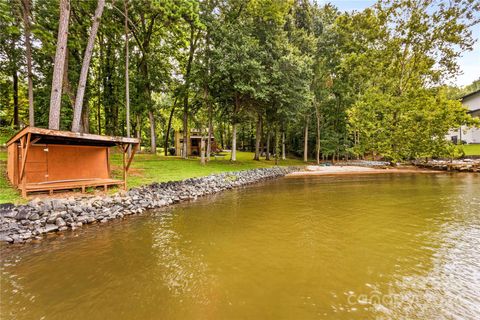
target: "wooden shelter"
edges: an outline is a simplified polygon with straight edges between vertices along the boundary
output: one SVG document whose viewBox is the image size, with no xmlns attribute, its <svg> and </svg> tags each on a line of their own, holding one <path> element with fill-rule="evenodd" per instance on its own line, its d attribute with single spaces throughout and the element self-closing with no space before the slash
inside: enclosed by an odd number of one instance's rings
<svg viewBox="0 0 480 320">
<path fill-rule="evenodd" d="M 22 196 L 26 197 L 28 192 L 41 191 L 49 191 L 51 195 L 54 190 L 81 189 L 84 193 L 86 187 L 95 187 L 102 186 L 106 190 L 109 185 L 121 185 L 125 190 L 127 186 L 127 173 L 139 144 L 139 140 L 134 138 L 116 137 L 54 130 L 32 127 L 26 127 L 13 136 L 7 143 L 8 156 L 7 165 L 8 177 L 12 184 L 22 190 Z M 110 147 L 118 146 L 123 156 L 123 180 L 118 180 L 110 178 Z M 132 152 L 128 158 L 128 149 L 132 145 Z"/>
<path fill-rule="evenodd" d="M 187 136 L 187 156 L 199 156 L 200 154 L 201 142 L 202 136 L 206 144 L 208 138 L 206 133 L 202 134 L 201 130 L 195 129 L 191 129 L 189 134 Z M 179 156 L 183 156 L 183 151 L 182 147 L 184 142 L 183 135 L 183 131 L 176 131 L 174 136 L 175 140 L 175 155 Z M 212 133 L 211 142 L 211 148 L 212 152 L 217 151 L 217 146 L 214 137 Z"/>
</svg>

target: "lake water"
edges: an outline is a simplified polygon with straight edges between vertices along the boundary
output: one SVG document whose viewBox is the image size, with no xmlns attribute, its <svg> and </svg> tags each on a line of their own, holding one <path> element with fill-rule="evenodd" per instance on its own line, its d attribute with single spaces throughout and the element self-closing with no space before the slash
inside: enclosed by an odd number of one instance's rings
<svg viewBox="0 0 480 320">
<path fill-rule="evenodd" d="M 480 314 L 480 176 L 475 174 L 384 175 L 290 178 L 278 179 L 119 221 L 85 228 L 40 242 L 15 248 L 2 246 L 0 319 L 361 319 L 477 319 Z"/>
</svg>

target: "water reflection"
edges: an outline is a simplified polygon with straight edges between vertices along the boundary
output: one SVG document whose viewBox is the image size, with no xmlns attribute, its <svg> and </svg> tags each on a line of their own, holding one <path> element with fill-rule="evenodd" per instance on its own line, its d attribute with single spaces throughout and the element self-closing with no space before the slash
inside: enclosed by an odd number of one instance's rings
<svg viewBox="0 0 480 320">
<path fill-rule="evenodd" d="M 163 272 L 161 275 L 163 281 L 168 288 L 171 295 L 177 297 L 179 302 L 183 302 L 183 300 L 191 300 L 201 304 L 208 304 L 212 295 L 212 289 L 215 283 L 215 277 L 210 271 L 207 263 L 200 250 L 196 250 L 191 241 L 185 239 L 177 232 L 172 224 L 174 223 L 173 214 L 168 211 L 161 211 L 153 215 L 156 221 L 154 222 L 155 228 L 153 238 L 152 249 L 156 254 L 157 264 Z"/>
<path fill-rule="evenodd" d="M 314 177 L 277 180 L 225 193 L 123 221 L 85 228 L 18 250 L 2 246 L 0 311 L 2 319 L 91 319 L 193 319 L 268 318 L 337 319 L 366 318 L 449 319 L 453 318 L 474 319 L 480 312 L 480 180 L 477 175 L 439 175 Z"/>
</svg>

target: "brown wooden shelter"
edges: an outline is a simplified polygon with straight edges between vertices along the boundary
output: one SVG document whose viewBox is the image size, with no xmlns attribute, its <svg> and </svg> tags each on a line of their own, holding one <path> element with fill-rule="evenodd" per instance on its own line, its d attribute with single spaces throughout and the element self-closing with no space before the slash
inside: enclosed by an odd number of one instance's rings
<svg viewBox="0 0 480 320">
<path fill-rule="evenodd" d="M 16 186 L 21 190 L 24 198 L 28 192 L 41 191 L 48 191 L 52 194 L 54 190 L 74 189 L 78 188 L 85 192 L 85 188 L 102 186 L 106 190 L 109 185 L 122 185 L 126 190 L 127 184 L 126 178 L 128 170 L 139 145 L 139 140 L 134 138 L 116 137 L 54 130 L 32 127 L 26 127 L 13 136 L 7 143 L 8 157 L 7 165 L 8 177 L 12 184 Z M 123 181 L 110 178 L 110 147 L 118 146 L 123 156 Z M 132 145 L 132 152 L 128 158 L 128 149 Z"/>
</svg>

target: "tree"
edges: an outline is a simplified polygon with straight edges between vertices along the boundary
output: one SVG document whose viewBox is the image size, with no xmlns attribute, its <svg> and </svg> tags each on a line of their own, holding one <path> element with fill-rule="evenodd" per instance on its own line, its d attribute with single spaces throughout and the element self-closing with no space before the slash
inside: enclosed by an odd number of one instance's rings
<svg viewBox="0 0 480 320">
<path fill-rule="evenodd" d="M 394 161 L 414 158 L 420 156 L 441 154 L 448 144 L 444 138 L 449 129 L 471 121 L 459 103 L 446 98 L 445 91 L 433 88 L 440 85 L 444 79 L 458 73 L 458 66 L 455 61 L 460 54 L 459 50 L 470 50 L 473 42 L 467 27 L 475 20 L 470 13 L 475 10 L 474 3 L 459 1 L 450 4 L 442 3 L 433 8 L 430 1 L 381 1 L 372 9 L 350 16 L 345 16 L 338 20 L 340 32 L 347 39 L 346 44 L 356 51 L 347 54 L 348 63 L 341 67 L 352 77 L 356 77 L 363 85 L 348 113 L 351 132 L 357 136 L 359 141 L 356 147 L 356 153 L 370 153 L 374 156 L 379 155 Z"/>
<path fill-rule="evenodd" d="M 67 48 L 68 29 L 70 10 L 70 0 L 60 0 L 60 13 L 58 35 L 52 81 L 50 102 L 49 129 L 54 129 L 58 130 L 60 127 L 60 118 L 61 98 L 62 92 L 63 74 L 65 63 L 65 59 Z"/>
<path fill-rule="evenodd" d="M 127 137 L 130 137 L 131 133 L 130 114 L 130 100 L 129 77 L 129 39 L 128 16 L 128 0 L 124 0 L 124 13 L 125 17 L 124 18 L 125 40 L 125 97 L 126 117 Z M 128 153 L 130 157 L 131 151 L 131 146 L 129 146 Z"/>
<path fill-rule="evenodd" d="M 462 51 L 471 49 L 474 39 L 470 33 L 471 26 L 479 22 L 478 3 L 466 0 L 433 3 L 427 0 L 383 0 L 362 11 L 342 13 L 330 4 L 322 6 L 308 0 L 215 0 L 115 1 L 102 12 L 102 23 L 96 18 L 91 22 L 84 18 L 100 8 L 104 1 L 62 1 L 61 19 L 58 19 L 57 3 L 46 0 L 0 0 L 0 125 L 18 127 L 27 123 L 58 128 L 80 126 L 83 131 L 111 135 L 131 135 L 140 138 L 155 152 L 160 138 L 167 154 L 172 130 L 202 129 L 206 140 L 206 162 L 212 150 L 210 143 L 213 134 L 223 148 L 232 148 L 232 161 L 236 160 L 236 149 L 255 151 L 255 159 L 259 160 L 265 145 L 277 162 L 291 153 L 308 160 L 372 157 L 396 161 L 421 156 L 439 155 L 451 148 L 441 135 L 451 126 L 474 123 L 454 100 L 475 87 L 445 89 L 444 82 L 458 74 L 457 58 Z M 94 37 L 95 22 L 99 29 Z"/>
<path fill-rule="evenodd" d="M 105 4 L 105 0 L 98 0 L 97 7 L 94 14 L 92 24 L 88 41 L 85 51 L 79 80 L 78 84 L 76 97 L 75 101 L 73 118 L 72 127 L 72 132 L 80 132 L 80 124 L 82 112 L 83 102 L 85 92 L 85 88 L 88 74 L 88 71 L 95 41 L 101 18 Z"/>
<path fill-rule="evenodd" d="M 25 51 L 27 68 L 28 88 L 29 114 L 29 126 L 35 126 L 34 108 L 33 85 L 32 62 L 31 37 L 31 32 L 30 19 L 31 9 L 30 11 L 31 4 L 30 0 L 22 0 L 22 14 L 24 26 L 25 46 Z"/>
<path fill-rule="evenodd" d="M 189 132 L 188 123 L 189 101 L 189 94 L 191 79 L 191 71 L 196 48 L 200 36 L 201 26 L 197 15 L 192 12 L 190 12 L 184 16 L 189 26 L 189 45 L 188 56 L 185 68 L 184 78 L 183 99 L 183 139 L 182 150 L 183 148 L 182 157 L 185 159 L 189 158 L 187 153 Z"/>
</svg>

